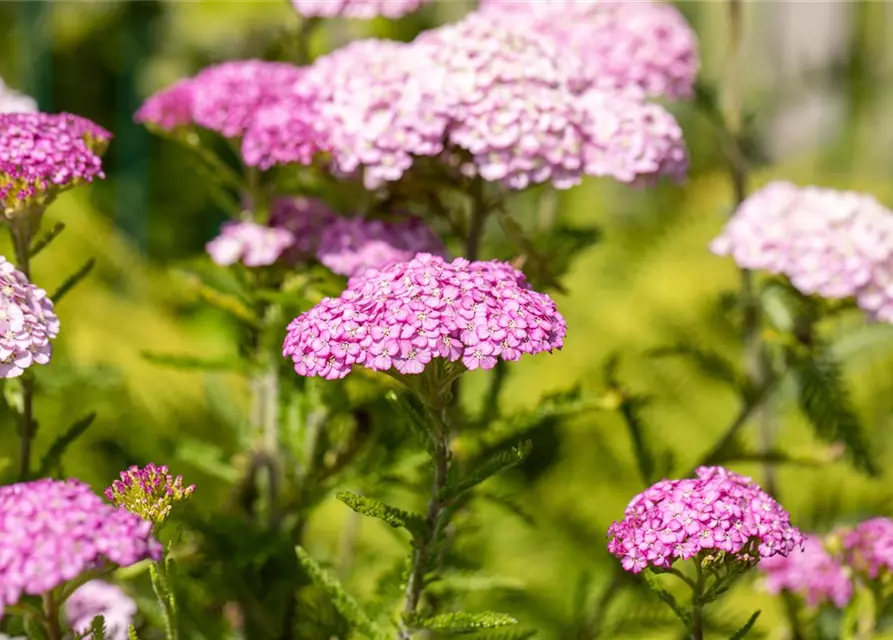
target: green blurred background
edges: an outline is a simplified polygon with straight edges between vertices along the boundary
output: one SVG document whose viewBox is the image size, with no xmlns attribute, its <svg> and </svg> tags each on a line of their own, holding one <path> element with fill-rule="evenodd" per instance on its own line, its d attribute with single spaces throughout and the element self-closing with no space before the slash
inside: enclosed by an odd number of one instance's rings
<svg viewBox="0 0 893 640">
<path fill-rule="evenodd" d="M 0 2 L 0 74 L 9 85 L 35 97 L 44 111 L 70 111 L 93 119 L 116 134 L 106 160 L 107 180 L 61 197 L 48 216 L 65 222 L 69 229 L 34 266 L 34 281 L 50 290 L 91 256 L 99 261 L 93 275 L 58 306 L 62 327 L 52 366 L 39 370 L 38 450 L 79 416 L 97 410 L 97 423 L 67 456 L 65 471 L 103 487 L 127 464 L 152 460 L 170 464 L 200 486 L 191 509 L 215 510 L 224 496 L 221 467 L 196 442 L 214 443 L 223 459 L 234 454 L 231 427 L 244 412 L 245 388 L 226 374 L 191 374 L 160 368 L 140 358 L 141 350 L 236 355 L 235 332 L 227 318 L 200 305 L 172 270 L 200 255 L 223 219 L 202 182 L 189 153 L 132 123 L 132 113 L 149 93 L 214 61 L 250 57 L 290 59 L 300 23 L 286 0 L 276 1 Z M 591 181 L 558 197 L 558 219 L 578 228 L 601 228 L 602 241 L 576 258 L 564 283 L 569 293 L 556 296 L 570 328 L 565 349 L 555 356 L 528 359 L 513 366 L 502 408 L 508 412 L 534 406 L 543 395 L 579 385 L 597 395 L 602 389 L 601 364 L 610 353 L 622 353 L 621 377 L 632 391 L 652 396 L 644 415 L 652 441 L 675 453 L 675 470 L 687 468 L 707 450 L 737 412 L 737 400 L 726 388 L 682 363 L 645 358 L 648 349 L 689 335 L 735 359 L 738 345 L 716 302 L 739 283 L 732 261 L 713 257 L 705 248 L 730 211 L 731 194 L 716 133 L 690 104 L 671 105 L 685 130 L 693 168 L 687 184 L 637 191 L 604 181 Z M 775 178 L 867 191 L 893 206 L 893 24 L 893 4 L 882 2 L 745 2 L 746 104 L 765 164 L 755 171 L 755 184 Z M 580 639 L 581 612 L 593 610 L 616 563 L 604 550 L 605 529 L 640 487 L 626 430 L 616 414 L 593 407 L 572 419 L 547 421 L 536 428 L 534 457 L 521 471 L 495 484 L 494 494 L 511 495 L 530 517 L 528 522 L 492 502 L 482 502 L 461 544 L 502 586 L 472 596 L 469 606 L 511 611 L 548 639 Z M 866 480 L 841 461 L 814 468 L 784 468 L 780 474 L 780 499 L 804 530 L 821 530 L 868 515 L 893 515 L 893 488 L 888 479 Z M 867 327 L 856 317 L 830 329 L 873 443 L 886 462 L 893 458 L 893 327 Z M 374 522 L 356 522 L 336 503 L 322 509 L 311 525 L 306 545 L 317 558 L 337 558 L 345 544 L 345 528 L 359 535 L 355 568 L 344 578 L 358 592 L 370 585 L 364 565 L 402 552 L 401 543 Z M 311 48 L 317 55 L 366 34 L 408 40 L 421 30 L 463 14 L 473 3 L 445 0 L 399 22 L 331 22 L 317 33 Z M 704 83 L 719 84 L 725 71 L 727 16 L 722 1 L 679 3 L 701 38 Z M 602 623 L 608 637 L 673 637 L 673 625 L 652 600 L 624 594 Z M 779 441 L 791 455 L 833 458 L 833 452 L 815 440 L 792 406 L 790 390 L 782 388 L 774 402 Z M 745 583 L 717 616 L 739 626 L 757 606 L 765 611 L 758 629 L 776 638 L 777 605 Z M 465 402 L 480 402 L 489 374 L 475 373 Z M 521 222 L 533 225 L 532 203 L 521 196 L 515 204 Z M 488 229 L 491 256 L 506 244 L 498 226 Z M 14 442 L 11 417 L 0 428 L 0 452 Z M 622 621 L 625 615 L 654 624 L 645 627 Z M 758 466 L 736 465 L 738 470 L 760 476 Z"/>
</svg>

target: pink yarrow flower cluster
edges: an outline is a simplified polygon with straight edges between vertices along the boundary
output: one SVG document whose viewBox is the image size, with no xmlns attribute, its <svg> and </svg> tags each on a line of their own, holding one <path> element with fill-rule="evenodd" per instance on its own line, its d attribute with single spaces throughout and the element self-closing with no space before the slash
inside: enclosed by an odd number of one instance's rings
<svg viewBox="0 0 893 640">
<path fill-rule="evenodd" d="M 872 579 L 876 579 L 883 575 L 889 575 L 893 570 L 893 520 L 881 517 L 877 517 L 862 522 L 843 536 L 843 546 L 848 565 Z"/>
<path fill-rule="evenodd" d="M 518 23 L 554 41 L 570 64 L 575 65 L 578 86 L 602 90 L 640 91 L 646 95 L 676 99 L 692 97 L 699 64 L 698 48 L 696 35 L 680 12 L 669 3 L 637 0 L 482 0 L 482 11 L 508 21 Z"/>
<path fill-rule="evenodd" d="M 44 113 L 0 113 L 0 205 L 7 217 L 13 217 L 28 210 L 30 204 L 40 205 L 59 191 L 80 184 L 104 177 L 100 155 L 104 152 L 111 137 L 110 133 L 89 120 L 67 113 L 52 114 Z"/>
<path fill-rule="evenodd" d="M 317 253 L 318 260 L 333 272 L 350 277 L 361 276 L 368 270 L 380 269 L 392 264 L 409 261 L 418 253 L 428 253 L 445 257 L 445 248 L 440 240 L 423 221 L 414 217 L 403 220 L 389 221 L 358 218 L 336 218 L 323 229 Z"/>
<path fill-rule="evenodd" d="M 788 513 L 748 477 L 741 476 L 721 467 L 699 467 L 695 479 L 663 480 L 653 485 L 633 499 L 626 508 L 624 520 L 613 523 L 608 532 L 610 552 L 621 560 L 624 569 L 637 574 L 649 567 L 668 568 L 678 560 L 687 560 L 704 553 L 712 555 L 723 553 L 749 565 L 777 554 L 787 555 L 802 544 L 803 536 L 791 525 Z"/>
<path fill-rule="evenodd" d="M 94 580 L 84 584 L 74 591 L 65 603 L 65 613 L 72 629 L 79 634 L 87 634 L 91 628 L 92 621 L 96 616 L 103 615 L 107 640 L 128 640 L 128 630 L 137 613 L 136 603 L 119 586 L 99 580 Z"/>
<path fill-rule="evenodd" d="M 296 197 L 284 197 L 274 200 L 271 207 L 269 226 L 288 230 L 295 239 L 282 258 L 286 263 L 304 262 L 315 257 L 323 230 L 338 219 L 338 215 L 322 200 L 314 198 Z"/>
<path fill-rule="evenodd" d="M 167 467 L 150 463 L 144 467 L 133 466 L 120 473 L 120 478 L 104 491 L 106 498 L 115 505 L 126 509 L 155 524 L 161 524 L 168 518 L 174 504 L 185 502 L 195 491 L 195 485 L 185 486 L 182 476 L 173 476 Z"/>
<path fill-rule="evenodd" d="M 712 242 L 711 249 L 715 254 L 731 256 L 741 268 L 766 271 L 786 276 L 794 287 L 806 295 L 816 295 L 829 299 L 854 298 L 857 304 L 871 316 L 885 322 L 893 322 L 893 213 L 869 195 L 814 187 L 800 187 L 787 182 L 773 182 L 751 196 L 740 206 L 719 237 Z"/>
<path fill-rule="evenodd" d="M 787 557 L 779 554 L 760 561 L 759 569 L 765 576 L 765 587 L 771 594 L 778 594 L 785 591 L 802 596 L 809 607 L 817 607 L 825 603 L 830 603 L 839 608 L 845 607 L 852 597 L 853 585 L 848 572 L 839 558 L 833 556 L 823 545 L 820 537 L 813 535 L 805 536 L 803 549 L 794 549 Z"/>
<path fill-rule="evenodd" d="M 152 536 L 152 524 L 127 511 L 107 504 L 85 484 L 76 480 L 59 481 L 44 479 L 0 487 L 0 617 L 4 608 L 17 603 L 25 595 L 39 596 L 79 576 L 86 571 L 111 565 L 128 566 L 147 558 L 159 559 L 163 548 Z"/>
<path fill-rule="evenodd" d="M 4 257 L 0 256 L 0 378 L 12 378 L 20 376 L 31 365 L 48 363 L 52 355 L 51 340 L 58 336 L 61 323 L 54 311 L 54 306 L 44 290 L 34 285 Z"/>
<path fill-rule="evenodd" d="M 296 12 L 307 18 L 317 17 L 322 18 L 341 17 L 359 19 L 371 19 L 377 17 L 395 19 L 414 11 L 431 0 L 291 0 Z"/>
<path fill-rule="evenodd" d="M 352 280 L 338 299 L 328 298 L 290 323 L 283 349 L 284 356 L 291 358 L 299 375 L 335 379 L 347 376 L 354 364 L 380 371 L 394 369 L 403 374 L 420 374 L 435 358 L 461 363 L 470 370 L 493 368 L 498 360 L 518 360 L 524 354 L 548 352 L 561 348 L 567 325 L 550 297 L 532 290 L 522 274 L 507 264 L 496 261 L 474 263 L 459 257 L 451 262 L 429 254 L 419 254 L 412 261 L 397 264 Z"/>
<path fill-rule="evenodd" d="M 294 243 L 295 237 L 288 229 L 266 226 L 246 221 L 225 223 L 220 234 L 206 245 L 206 249 L 214 262 L 222 266 L 227 266 L 240 262 L 249 267 L 268 266 L 274 264 Z"/>
</svg>

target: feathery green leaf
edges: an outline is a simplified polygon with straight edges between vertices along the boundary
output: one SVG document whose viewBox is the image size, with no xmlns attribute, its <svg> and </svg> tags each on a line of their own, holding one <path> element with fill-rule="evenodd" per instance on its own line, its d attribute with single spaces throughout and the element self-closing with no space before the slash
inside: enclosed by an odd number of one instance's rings
<svg viewBox="0 0 893 640">
<path fill-rule="evenodd" d="M 50 298 L 56 304 L 72 289 L 84 279 L 94 268 L 96 263 L 95 259 L 89 258 L 84 265 L 62 283 Z"/>
<path fill-rule="evenodd" d="M 424 534 L 426 527 L 423 516 L 400 509 L 373 498 L 369 498 L 345 491 L 336 494 L 334 497 L 358 513 L 381 520 L 395 528 L 404 528 L 415 538 Z"/>
<path fill-rule="evenodd" d="M 97 615 L 92 619 L 90 627 L 90 638 L 93 640 L 105 640 L 107 636 L 107 630 L 105 624 L 105 618 L 101 615 Z"/>
<path fill-rule="evenodd" d="M 51 243 L 65 228 L 65 224 L 61 222 L 57 222 L 42 237 L 31 246 L 30 252 L 30 256 L 33 257 L 37 255 Z"/>
<path fill-rule="evenodd" d="M 43 477 L 48 476 L 60 461 L 68 447 L 87 431 L 94 421 L 96 417 L 96 412 L 87 415 L 74 422 L 71 426 L 56 438 L 41 461 L 39 466 L 38 477 Z"/>
<path fill-rule="evenodd" d="M 742 640 L 750 631 L 752 629 L 761 613 L 761 611 L 759 610 L 754 613 L 742 627 L 734 634 L 730 638 L 730 640 Z"/>
<path fill-rule="evenodd" d="M 140 640 L 135 627 L 134 625 L 130 625 L 128 628 L 128 640 Z"/>
<path fill-rule="evenodd" d="M 501 451 L 494 454 L 475 467 L 467 477 L 450 484 L 443 488 L 439 495 L 440 500 L 446 502 L 456 499 L 491 477 L 502 471 L 518 465 L 528 457 L 532 450 L 532 441 L 526 440 L 508 450 Z"/>
<path fill-rule="evenodd" d="M 645 570 L 642 574 L 649 589 L 658 597 L 667 604 L 687 628 L 691 626 L 691 614 L 686 610 L 676 601 L 675 597 L 660 585 L 656 576 L 649 570 Z"/>
<path fill-rule="evenodd" d="M 487 611 L 489 612 L 475 613 L 457 612 L 442 614 L 427 618 L 423 618 L 416 616 L 409 616 L 406 622 L 409 626 L 415 629 L 422 629 L 445 632 L 449 635 L 457 635 L 477 633 L 483 630 L 515 625 L 518 621 L 510 615 Z"/>
</svg>

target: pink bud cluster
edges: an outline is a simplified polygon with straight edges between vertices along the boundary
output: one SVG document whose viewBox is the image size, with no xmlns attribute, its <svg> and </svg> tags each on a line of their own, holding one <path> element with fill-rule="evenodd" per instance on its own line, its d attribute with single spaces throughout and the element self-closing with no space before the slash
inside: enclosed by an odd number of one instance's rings
<svg viewBox="0 0 893 640">
<path fill-rule="evenodd" d="M 136 603 L 119 586 L 99 580 L 94 580 L 84 584 L 74 591 L 65 603 L 65 613 L 72 629 L 79 634 L 88 634 L 91 628 L 92 621 L 96 616 L 103 615 L 107 640 L 128 640 L 128 630 L 137 613 Z M 92 638 L 92 635 L 87 635 L 86 638 Z"/>
<path fill-rule="evenodd" d="M 269 266 L 275 263 L 294 243 L 294 235 L 286 229 L 261 225 L 246 221 L 224 223 L 221 234 L 207 244 L 206 248 L 213 261 L 223 267 L 240 262 L 249 267 Z"/>
<path fill-rule="evenodd" d="M 85 484 L 76 480 L 59 481 L 44 479 L 0 487 L 0 617 L 5 606 L 16 604 L 25 595 L 39 596 L 79 576 L 86 571 L 111 565 L 128 566 L 147 558 L 160 559 L 162 547 L 152 536 L 152 524 L 125 510 L 108 505 Z"/>
<path fill-rule="evenodd" d="M 624 569 L 637 574 L 648 567 L 668 568 L 678 560 L 687 560 L 704 554 L 713 555 L 721 553 L 748 564 L 779 554 L 787 555 L 802 544 L 803 536 L 790 522 L 789 514 L 749 478 L 734 473 L 722 467 L 699 467 L 695 479 L 663 480 L 651 486 L 628 503 L 623 520 L 612 524 L 608 531 L 610 552 L 621 560 Z"/>
<path fill-rule="evenodd" d="M 65 188 L 104 177 L 100 157 L 112 137 L 110 133 L 89 120 L 71 114 L 23 113 L 0 113 L 0 205 L 8 218 L 26 210 L 30 203 L 43 204 L 46 198 Z"/>
<path fill-rule="evenodd" d="M 306 18 L 320 17 L 325 18 L 341 17 L 359 19 L 371 19 L 377 17 L 382 17 L 394 19 L 415 11 L 421 6 L 432 0 L 292 0 L 292 4 L 298 13 Z"/>
<path fill-rule="evenodd" d="M 184 487 L 182 476 L 172 477 L 167 466 L 160 466 L 150 463 L 144 467 L 133 466 L 120 473 L 120 479 L 115 481 L 104 493 L 109 501 L 138 515 L 144 519 L 157 524 L 164 522 L 170 514 L 173 505 L 187 500 L 195 491 L 194 485 Z"/>
<path fill-rule="evenodd" d="M 721 234 L 711 245 L 711 250 L 720 255 L 730 255 L 741 268 L 766 271 L 786 276 L 794 287 L 806 295 L 816 295 L 829 299 L 853 298 L 862 309 L 879 320 L 893 323 L 893 214 L 870 195 L 812 187 L 800 187 L 787 182 L 773 182 L 749 197 L 738 209 Z"/>
<path fill-rule="evenodd" d="M 20 376 L 26 369 L 34 364 L 47 364 L 52 356 L 52 346 L 50 341 L 59 334 L 60 322 L 54 311 L 54 306 L 44 290 L 34 285 L 4 257 L 0 256 L 0 378 L 12 378 Z"/>
<path fill-rule="evenodd" d="M 394 369 L 403 374 L 420 374 L 434 358 L 461 363 L 470 370 L 494 368 L 498 359 L 517 360 L 524 354 L 548 352 L 561 348 L 567 325 L 550 297 L 532 290 L 522 274 L 507 264 L 496 261 L 474 263 L 459 257 L 451 262 L 429 254 L 418 254 L 412 261 L 396 264 L 351 280 L 339 299 L 328 298 L 290 323 L 283 349 L 284 356 L 292 358 L 298 375 L 335 379 L 347 376 L 354 364 L 380 371 Z"/>
<path fill-rule="evenodd" d="M 876 579 L 881 576 L 893 574 L 893 520 L 881 516 L 864 521 L 843 535 L 843 546 L 848 564 L 871 579 Z"/>
<path fill-rule="evenodd" d="M 692 97 L 699 64 L 698 46 L 695 34 L 680 12 L 670 3 L 643 0 L 482 0 L 482 11 L 507 21 L 519 22 L 550 39 L 577 68 L 576 73 L 579 86 L 603 90 L 636 90 L 648 95 L 675 99 Z"/>
<path fill-rule="evenodd" d="M 213 131 L 228 139 L 241 139 L 243 159 L 250 165 L 266 169 L 275 164 L 296 163 L 307 164 L 327 146 L 325 132 L 318 119 L 315 84 L 305 81 L 303 68 L 285 63 L 250 59 L 226 62 L 208 67 L 195 76 L 182 80 L 150 97 L 136 113 L 135 119 L 167 132 L 195 125 Z"/>
<path fill-rule="evenodd" d="M 804 540 L 803 548 L 794 550 L 787 556 L 777 555 L 764 559 L 758 567 L 765 576 L 765 584 L 768 591 L 773 594 L 778 594 L 784 591 L 802 596 L 809 607 L 817 607 L 825 603 L 830 603 L 839 608 L 845 607 L 852 597 L 853 587 L 848 571 L 841 562 L 841 558 L 833 556 L 824 546 L 820 537 L 813 535 L 807 535 Z"/>
<path fill-rule="evenodd" d="M 360 276 L 370 269 L 376 270 L 395 263 L 408 262 L 418 253 L 429 253 L 445 257 L 445 248 L 440 240 L 425 223 L 416 217 L 393 221 L 373 220 L 358 218 L 336 218 L 323 229 L 317 253 L 318 261 L 336 273 L 350 277 Z"/>
</svg>

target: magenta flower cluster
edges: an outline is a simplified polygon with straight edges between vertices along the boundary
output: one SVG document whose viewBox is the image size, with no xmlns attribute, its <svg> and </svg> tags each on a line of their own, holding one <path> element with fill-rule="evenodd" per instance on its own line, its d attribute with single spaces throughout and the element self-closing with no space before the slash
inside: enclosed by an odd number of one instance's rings
<svg viewBox="0 0 893 640">
<path fill-rule="evenodd" d="M 103 615 L 107 640 L 128 640 L 128 630 L 137 613 L 136 602 L 118 586 L 104 581 L 92 580 L 77 588 L 65 602 L 65 614 L 73 631 L 80 634 L 88 634 L 93 620 L 96 616 Z"/>
<path fill-rule="evenodd" d="M 552 40 L 578 67 L 575 72 L 580 86 L 602 90 L 633 90 L 647 95 L 676 99 L 692 97 L 699 64 L 698 48 L 696 35 L 679 11 L 669 3 L 644 0 L 597 1 L 577 0 L 482 0 L 482 10 L 501 19 L 520 22 L 532 30 Z"/>
<path fill-rule="evenodd" d="M 341 17 L 359 19 L 371 19 L 377 17 L 382 17 L 394 19 L 415 11 L 421 6 L 432 0 L 291 0 L 296 12 L 307 18 L 326 18 Z"/>
<path fill-rule="evenodd" d="M 26 369 L 34 364 L 47 364 L 52 356 L 51 340 L 58 336 L 61 323 L 54 311 L 54 306 L 44 290 L 34 285 L 4 257 L 0 256 L 0 378 L 12 378 L 20 376 Z"/>
<path fill-rule="evenodd" d="M 638 574 L 647 567 L 668 568 L 678 560 L 687 560 L 704 553 L 714 555 L 720 552 L 746 563 L 753 563 L 778 554 L 787 555 L 802 544 L 803 536 L 791 525 L 789 515 L 780 505 L 749 478 L 736 474 L 721 467 L 699 467 L 695 479 L 663 480 L 651 486 L 628 503 L 623 521 L 614 522 L 609 529 L 608 550 L 621 560 L 624 570 Z"/>
<path fill-rule="evenodd" d="M 275 164 L 297 163 L 308 164 L 327 147 L 326 133 L 318 118 L 314 85 L 305 81 L 303 68 L 285 63 L 250 59 L 226 62 L 208 67 L 195 76 L 182 80 L 150 97 L 136 113 L 135 119 L 166 132 L 171 132 L 194 125 L 215 132 L 228 139 L 241 139 L 243 158 L 247 164 L 265 169 Z"/>
<path fill-rule="evenodd" d="M 333 272 L 350 277 L 360 276 L 370 269 L 377 270 L 392 264 L 409 261 L 418 253 L 428 253 L 445 257 L 445 248 L 440 240 L 422 220 L 412 217 L 403 220 L 389 221 L 338 217 L 323 229 L 316 258 Z"/>
<path fill-rule="evenodd" d="M 44 479 L 0 487 L 0 617 L 6 606 L 14 605 L 25 595 L 39 596 L 79 576 L 86 571 L 101 568 L 109 564 L 127 566 L 147 558 L 160 559 L 162 547 L 152 536 L 152 524 L 127 511 L 107 504 L 85 484 L 76 480 L 59 481 Z"/>
<path fill-rule="evenodd" d="M 854 569 L 872 579 L 876 579 L 884 575 L 890 575 L 893 570 L 893 519 L 878 517 L 864 521 L 843 535 L 843 546 L 847 562 Z"/>
<path fill-rule="evenodd" d="M 207 244 L 206 248 L 213 261 L 223 267 L 240 262 L 249 267 L 269 266 L 273 264 L 294 244 L 295 238 L 291 232 L 282 228 L 266 226 L 251 222 L 230 222 L 223 225 L 221 233 Z"/>
<path fill-rule="evenodd" d="M 522 274 L 507 264 L 496 261 L 474 263 L 460 257 L 450 262 L 429 254 L 419 254 L 412 261 L 397 264 L 352 280 L 339 298 L 328 298 L 290 323 L 283 350 L 284 356 L 292 358 L 297 374 L 335 379 L 346 376 L 354 364 L 380 371 L 395 369 L 402 374 L 420 374 L 433 359 L 440 358 L 452 362 L 461 361 L 469 370 L 494 368 L 498 358 L 517 361 L 523 354 L 549 352 L 561 348 L 567 325 L 550 297 L 532 290 Z"/>
<path fill-rule="evenodd" d="M 765 586 L 770 593 L 777 594 L 785 591 L 802 596 L 809 607 L 817 607 L 828 602 L 839 608 L 845 607 L 852 597 L 853 585 L 848 572 L 839 558 L 832 555 L 824 546 L 820 537 L 813 535 L 807 535 L 804 540 L 803 549 L 793 550 L 788 556 L 778 555 L 763 559 L 758 568 L 765 576 Z"/>
<path fill-rule="evenodd" d="M 730 255 L 741 268 L 766 271 L 786 276 L 794 287 L 806 295 L 816 295 L 829 299 L 854 298 L 859 306 L 876 319 L 893 323 L 893 214 L 870 195 L 812 187 L 800 187 L 787 182 L 773 182 L 751 196 L 740 206 L 721 234 L 711 245 L 711 250 L 720 255 Z"/>
<path fill-rule="evenodd" d="M 110 133 L 87 119 L 65 113 L 56 114 L 38 113 L 0 113 L 0 203 L 7 217 L 12 217 L 25 210 L 30 203 L 42 204 L 47 197 L 62 189 L 104 177 L 100 157 L 112 137 Z"/>
<path fill-rule="evenodd" d="M 125 508 L 144 519 L 156 524 L 163 523 L 170 514 L 173 505 L 187 500 L 195 491 L 195 485 L 184 486 L 183 476 L 172 476 L 167 466 L 160 466 L 150 463 L 144 467 L 132 466 L 120 473 L 120 478 L 104 491 L 108 500 L 119 507 Z"/>
</svg>

